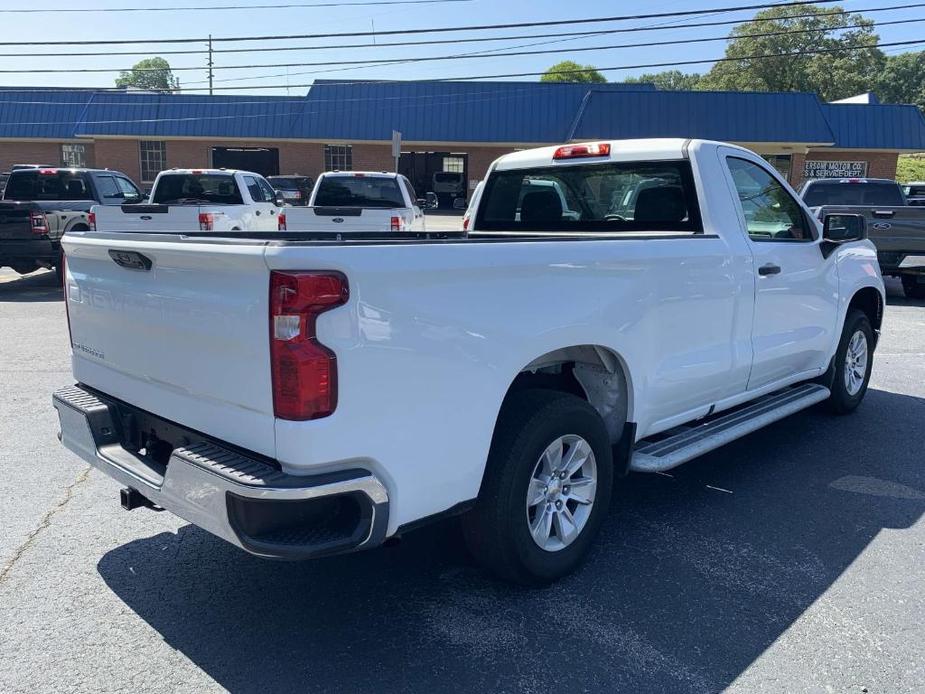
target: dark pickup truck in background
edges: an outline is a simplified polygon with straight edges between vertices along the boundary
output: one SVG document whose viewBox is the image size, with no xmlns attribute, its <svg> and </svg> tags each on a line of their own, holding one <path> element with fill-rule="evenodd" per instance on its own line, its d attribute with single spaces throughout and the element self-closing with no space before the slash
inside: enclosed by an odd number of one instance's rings
<svg viewBox="0 0 925 694">
<path fill-rule="evenodd" d="M 875 244 L 882 275 L 900 277 L 907 298 L 925 299 L 925 207 L 908 205 L 900 184 L 889 179 L 818 179 L 806 181 L 799 192 L 804 202 L 816 212 L 820 219 L 827 214 L 847 213 L 860 214 L 865 217 L 869 239 Z"/>
<path fill-rule="evenodd" d="M 125 174 L 110 170 L 16 167 L 10 174 L 0 200 L 0 267 L 8 266 L 20 274 L 27 274 L 39 268 L 55 268 L 60 275 L 60 239 L 66 231 L 86 231 L 90 229 L 89 212 L 93 204 L 116 205 L 141 202 L 143 196 L 140 190 Z"/>
</svg>

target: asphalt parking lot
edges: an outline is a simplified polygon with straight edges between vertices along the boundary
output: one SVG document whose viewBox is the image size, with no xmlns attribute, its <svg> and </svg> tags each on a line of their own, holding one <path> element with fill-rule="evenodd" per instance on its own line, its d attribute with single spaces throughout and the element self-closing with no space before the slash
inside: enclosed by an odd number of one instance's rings
<svg viewBox="0 0 925 694">
<path fill-rule="evenodd" d="M 262 562 L 166 513 L 120 510 L 117 485 L 60 447 L 50 392 L 71 382 L 63 299 L 51 272 L 22 277 L 0 271 L 0 691 L 400 691 L 717 691 L 922 692 L 925 669 L 925 305 L 905 300 L 894 282 L 868 398 L 856 414 L 838 419 L 816 410 L 801 413 L 664 476 L 631 475 L 621 487 L 601 539 L 581 572 L 546 590 L 527 591 L 500 585 L 470 563 L 450 522 L 410 534 L 397 547 L 306 563 Z"/>
</svg>

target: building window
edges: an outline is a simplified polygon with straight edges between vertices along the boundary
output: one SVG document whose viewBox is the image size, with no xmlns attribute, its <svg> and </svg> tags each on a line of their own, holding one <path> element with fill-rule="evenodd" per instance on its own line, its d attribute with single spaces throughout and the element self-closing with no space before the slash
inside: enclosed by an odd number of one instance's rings
<svg viewBox="0 0 925 694">
<path fill-rule="evenodd" d="M 141 178 L 142 182 L 153 182 L 157 175 L 166 168 L 166 143 L 163 141 L 139 141 L 140 150 Z"/>
<path fill-rule="evenodd" d="M 446 156 L 443 160 L 443 171 L 453 173 L 464 173 L 465 159 L 461 156 Z"/>
<path fill-rule="evenodd" d="M 83 168 L 87 166 L 86 153 L 86 146 L 82 144 L 62 144 L 62 165 L 69 168 Z"/>
<path fill-rule="evenodd" d="M 353 169 L 352 156 L 352 145 L 324 145 L 324 155 L 325 171 L 332 171 L 337 170 L 342 171 L 349 171 Z"/>
<path fill-rule="evenodd" d="M 763 155 L 763 158 L 776 169 L 781 176 L 788 181 L 790 180 L 792 160 L 792 156 L 788 154 L 786 155 Z"/>
</svg>

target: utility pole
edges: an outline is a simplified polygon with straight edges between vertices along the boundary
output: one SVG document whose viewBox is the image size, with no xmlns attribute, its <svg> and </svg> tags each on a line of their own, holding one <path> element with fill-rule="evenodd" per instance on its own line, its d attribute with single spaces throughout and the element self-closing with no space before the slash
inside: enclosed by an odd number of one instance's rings
<svg viewBox="0 0 925 694">
<path fill-rule="evenodd" d="M 210 33 L 208 40 L 208 70 L 209 92 L 209 96 L 213 95 L 213 65 L 214 67 L 213 59 L 212 40 L 212 36 Z"/>
</svg>

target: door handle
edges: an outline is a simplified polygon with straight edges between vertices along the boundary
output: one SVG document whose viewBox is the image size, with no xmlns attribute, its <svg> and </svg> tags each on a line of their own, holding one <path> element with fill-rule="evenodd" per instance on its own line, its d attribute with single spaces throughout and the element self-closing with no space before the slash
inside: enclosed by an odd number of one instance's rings
<svg viewBox="0 0 925 694">
<path fill-rule="evenodd" d="M 759 275 L 766 276 L 779 274 L 781 270 L 780 266 L 772 263 L 768 263 L 760 267 L 758 270 Z"/>
<path fill-rule="evenodd" d="M 261 211 L 260 210 L 256 210 L 255 213 L 258 217 L 259 216 L 261 215 Z"/>
<path fill-rule="evenodd" d="M 895 214 L 895 210 L 873 210 L 872 214 L 876 217 L 881 217 L 892 218 Z"/>
<path fill-rule="evenodd" d="M 275 215 L 276 213 L 276 211 L 271 209 L 270 212 L 271 215 Z"/>
</svg>

